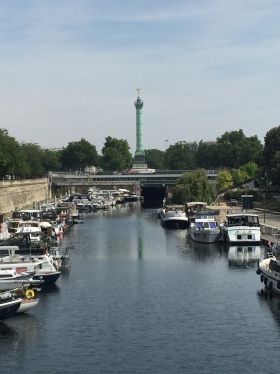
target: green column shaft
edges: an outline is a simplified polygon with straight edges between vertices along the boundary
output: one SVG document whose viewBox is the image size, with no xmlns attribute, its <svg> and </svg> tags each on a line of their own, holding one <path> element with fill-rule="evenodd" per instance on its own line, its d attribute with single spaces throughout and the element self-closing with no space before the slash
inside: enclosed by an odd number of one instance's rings
<svg viewBox="0 0 280 374">
<path fill-rule="evenodd" d="M 142 154 L 144 153 L 143 144 L 143 133 L 142 114 L 142 110 L 143 104 L 144 104 L 140 98 L 137 98 L 137 101 L 135 102 L 136 112 L 136 154 Z"/>
</svg>

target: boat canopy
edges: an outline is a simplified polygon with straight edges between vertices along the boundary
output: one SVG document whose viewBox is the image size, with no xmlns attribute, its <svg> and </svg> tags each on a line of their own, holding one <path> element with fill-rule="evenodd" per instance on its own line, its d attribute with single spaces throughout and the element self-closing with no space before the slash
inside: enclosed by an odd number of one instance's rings
<svg viewBox="0 0 280 374">
<path fill-rule="evenodd" d="M 198 205 L 207 206 L 207 203 L 205 202 L 189 202 L 188 201 L 187 206 L 190 207 Z"/>
</svg>

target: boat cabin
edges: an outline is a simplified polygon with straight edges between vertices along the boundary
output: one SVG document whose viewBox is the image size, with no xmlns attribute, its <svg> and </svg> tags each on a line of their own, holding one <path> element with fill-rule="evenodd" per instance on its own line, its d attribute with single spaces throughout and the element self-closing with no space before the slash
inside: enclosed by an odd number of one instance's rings
<svg viewBox="0 0 280 374">
<path fill-rule="evenodd" d="M 183 205 L 166 205 L 165 208 L 165 212 L 184 212 L 184 210 L 185 210 Z"/>
<path fill-rule="evenodd" d="M 213 213 L 204 211 L 205 212 L 196 212 L 194 216 L 190 217 L 190 225 L 195 227 L 199 230 L 204 229 L 209 229 L 207 228 L 214 229 L 218 227 Z"/>
<path fill-rule="evenodd" d="M 257 214 L 247 214 L 243 213 L 245 214 L 230 214 L 226 216 L 227 221 L 226 222 L 227 226 L 241 226 L 258 227 L 260 226 L 259 222 L 259 218 Z"/>
</svg>

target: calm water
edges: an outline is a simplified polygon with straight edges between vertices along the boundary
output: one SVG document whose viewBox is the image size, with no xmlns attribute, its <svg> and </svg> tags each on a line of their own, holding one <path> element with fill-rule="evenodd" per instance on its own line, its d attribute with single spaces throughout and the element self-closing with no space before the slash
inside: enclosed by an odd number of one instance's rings
<svg viewBox="0 0 280 374">
<path fill-rule="evenodd" d="M 280 299 L 266 300 L 256 295 L 262 284 L 255 272 L 257 264 L 246 269 L 229 266 L 227 250 L 217 245 L 189 245 L 186 231 L 162 229 L 154 209 L 141 210 L 140 204 L 132 204 L 127 207 L 107 212 L 83 214 L 84 224 L 74 226 L 62 245 L 75 244 L 75 250 L 71 253 L 72 269 L 64 272 L 55 286 L 41 292 L 38 306 L 26 314 L 13 317 L 0 326 L 0 361 L 1 373 L 130 373 L 267 373 L 274 373 L 279 371 L 280 335 Z"/>
</svg>

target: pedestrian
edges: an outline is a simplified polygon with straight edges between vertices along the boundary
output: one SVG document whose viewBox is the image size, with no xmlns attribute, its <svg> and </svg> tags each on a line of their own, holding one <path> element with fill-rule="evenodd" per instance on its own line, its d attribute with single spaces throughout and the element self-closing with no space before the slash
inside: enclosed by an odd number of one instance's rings
<svg viewBox="0 0 280 374">
<path fill-rule="evenodd" d="M 268 248 L 271 249 L 272 249 L 272 244 L 270 240 L 268 242 Z"/>
</svg>

